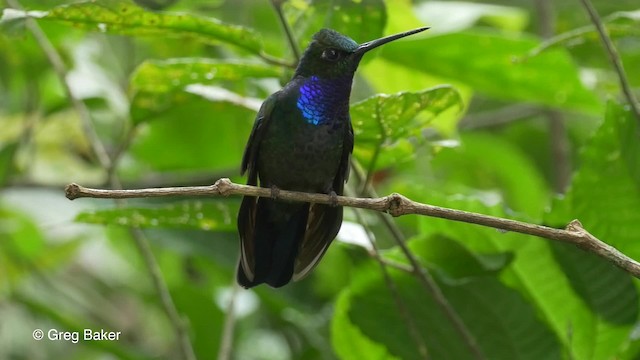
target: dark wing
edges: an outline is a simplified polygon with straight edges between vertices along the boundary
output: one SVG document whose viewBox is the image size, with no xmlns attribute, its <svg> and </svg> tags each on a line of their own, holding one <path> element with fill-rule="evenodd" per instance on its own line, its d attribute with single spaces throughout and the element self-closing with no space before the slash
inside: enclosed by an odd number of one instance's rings
<svg viewBox="0 0 640 360">
<path fill-rule="evenodd" d="M 256 211 L 257 197 L 245 196 L 242 201 L 238 215 L 237 224 L 241 242 L 241 253 L 240 262 L 238 270 L 238 279 L 241 284 L 246 283 L 253 280 L 254 276 L 255 256 L 254 242 L 255 234 Z M 263 137 L 270 120 L 272 111 L 276 102 L 279 92 L 276 92 L 264 101 L 258 113 L 244 152 L 241 167 L 241 175 L 248 171 L 248 177 L 247 184 L 256 186 L 258 181 L 257 164 L 258 151 Z"/>
<path fill-rule="evenodd" d="M 274 107 L 280 92 L 280 90 L 267 98 L 262 104 L 257 115 L 244 152 L 241 165 L 241 176 L 248 170 L 249 171 L 248 184 L 251 185 L 257 185 L 257 155 L 261 140 L 270 121 L 271 113 Z"/>
<path fill-rule="evenodd" d="M 319 204 L 312 204 L 309 209 L 309 216 L 305 236 L 300 246 L 294 269 L 294 274 L 292 278 L 295 281 L 302 279 L 316 266 L 337 234 L 342 224 L 343 212 L 343 208 L 339 206 L 335 207 L 329 205 Z M 352 125 L 349 120 L 349 126 L 344 139 L 342 156 L 339 168 L 333 183 L 333 190 L 338 195 L 343 195 L 344 184 L 348 178 L 350 166 L 350 158 L 353 150 L 354 142 L 354 137 Z"/>
</svg>

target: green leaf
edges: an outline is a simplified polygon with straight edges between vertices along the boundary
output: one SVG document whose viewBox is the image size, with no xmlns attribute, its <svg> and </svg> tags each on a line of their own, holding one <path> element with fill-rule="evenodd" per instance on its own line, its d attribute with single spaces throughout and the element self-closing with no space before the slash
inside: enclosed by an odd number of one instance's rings
<svg viewBox="0 0 640 360">
<path fill-rule="evenodd" d="M 147 11 L 126 0 L 98 0 L 59 6 L 52 9 L 40 19 L 54 21 L 73 26 L 81 29 L 106 33 L 139 36 L 158 36 L 185 37 L 193 39 L 209 44 L 217 44 L 221 42 L 238 47 L 258 55 L 261 51 L 261 41 L 258 35 L 250 29 L 240 26 L 226 24 L 216 19 L 183 13 L 172 14 Z"/>
<path fill-rule="evenodd" d="M 475 91 L 500 99 L 533 102 L 556 107 L 590 112 L 594 113 L 601 110 L 602 106 L 594 94 L 586 89 L 580 81 L 578 70 L 567 53 L 560 50 L 549 51 L 533 58 L 523 59 L 539 42 L 531 38 L 510 36 L 476 29 L 472 32 L 463 32 L 424 38 L 412 38 L 387 44 L 382 54 L 386 59 L 420 71 L 465 83 L 472 87 Z M 548 82 L 553 78 L 553 86 Z"/>
<path fill-rule="evenodd" d="M 477 340 L 485 356 L 489 359 L 561 359 L 560 345 L 554 335 L 536 315 L 536 311 L 518 292 L 503 285 L 493 276 L 484 275 L 470 278 L 453 284 L 439 282 L 444 294 Z M 344 296 L 348 298 L 344 306 L 348 306 L 347 315 L 352 325 L 357 327 L 363 337 L 385 347 L 391 355 L 404 359 L 417 359 L 417 348 L 408 329 L 408 321 L 403 316 L 385 283 L 379 271 L 372 274 L 372 269 L 367 269 L 367 274 L 360 276 Z M 435 301 L 424 289 L 414 277 L 406 273 L 393 270 L 392 278 L 409 313 L 428 349 L 431 359 L 468 359 L 473 358 L 469 350 Z M 429 255 L 420 253 L 421 245 L 412 249 L 420 257 Z M 340 329 L 334 328 L 334 337 L 339 335 Z M 338 318 L 334 321 L 344 324 L 346 320 Z M 336 317 L 345 315 L 338 311 Z"/>
<path fill-rule="evenodd" d="M 352 294 L 348 287 L 340 293 L 337 299 L 331 325 L 331 338 L 333 348 L 338 356 L 342 359 L 366 360 L 375 359 L 400 359 L 391 355 L 383 344 L 377 343 L 366 336 L 357 325 L 353 323 L 349 317 L 349 312 L 352 307 Z"/>
<path fill-rule="evenodd" d="M 571 187 L 564 200 L 560 201 L 565 210 L 561 212 L 552 211 L 549 217 L 554 223 L 568 221 L 574 218 L 579 219 L 585 228 L 596 237 L 609 244 L 616 247 L 632 258 L 640 258 L 640 245 L 637 241 L 640 231 L 640 155 L 638 155 L 640 138 L 638 122 L 631 110 L 613 102 L 609 101 L 604 122 L 588 143 L 584 146 L 580 161 L 581 166 L 574 176 Z"/>
<path fill-rule="evenodd" d="M 462 244 L 452 239 L 445 236 L 436 235 L 432 236 L 422 237 L 411 240 L 409 244 L 412 251 L 419 256 L 423 263 L 437 270 L 444 280 L 456 281 L 462 279 L 497 273 L 509 264 L 513 259 L 512 253 L 483 254 L 475 253 L 471 251 Z M 389 256 L 398 261 L 404 262 L 408 264 L 406 258 L 395 248 L 391 251 L 385 252 L 384 256 Z"/>
<path fill-rule="evenodd" d="M 566 351 L 577 359 L 608 359 L 623 348 L 632 330 L 632 325 L 628 323 L 630 314 L 639 306 L 634 288 L 629 286 L 629 275 L 610 269 L 614 266 L 599 258 L 595 260 L 594 268 L 576 280 L 566 270 L 569 265 L 582 270 L 584 265 L 575 264 L 588 257 L 578 248 L 566 245 L 572 256 L 568 264 L 558 260 L 558 255 L 548 240 L 514 233 L 500 233 L 494 229 L 430 218 L 420 218 L 420 232 L 426 234 L 442 234 L 458 241 L 472 251 L 481 254 L 512 253 L 515 259 L 501 272 L 501 282 L 520 292 L 536 310 L 562 343 Z M 501 217 L 513 218 L 513 214 L 508 215 L 500 206 L 488 207 L 479 201 L 460 197 L 453 199 L 432 191 L 427 194 L 430 203 L 453 208 Z M 611 308 L 608 317 L 617 320 L 613 322 L 594 312 L 595 308 Z M 595 281 L 587 280 L 588 275 L 603 277 Z M 589 294 L 590 300 L 583 299 L 583 294 Z M 585 266 L 589 267 L 589 260 L 585 259 Z M 577 286 L 573 285 L 580 281 L 585 282 Z M 632 308 L 621 310 L 620 306 Z M 608 283 L 617 286 L 602 286 Z"/>
<path fill-rule="evenodd" d="M 594 313 L 598 314 L 606 321 L 613 324 L 632 326 L 638 318 L 640 301 L 631 276 L 608 262 L 591 253 L 585 253 L 567 245 L 553 242 L 552 247 L 555 257 L 569 278 L 572 287 Z M 607 356 L 619 348 L 616 347 L 602 354 Z M 610 345 L 617 345 L 612 341 Z"/>
<path fill-rule="evenodd" d="M 577 217 L 589 232 L 601 240 L 617 248 L 627 255 L 636 259 L 640 257 L 640 246 L 637 241 L 640 231 L 640 188 L 637 178 L 640 167 L 638 160 L 638 121 L 630 110 L 612 101 L 608 103 L 604 122 L 584 148 L 580 160 L 581 166 L 574 176 L 571 187 L 565 198 L 557 201 L 548 217 L 553 223 L 566 222 Z M 572 254 L 561 248 L 555 250 L 555 255 L 570 279 L 570 285 L 581 297 L 589 308 L 608 323 L 607 327 L 598 326 L 595 335 L 600 340 L 580 344 L 594 359 L 609 358 L 628 346 L 630 329 L 638 319 L 639 300 L 637 291 L 629 275 L 601 259 L 589 254 Z"/>
<path fill-rule="evenodd" d="M 406 161 L 414 154 L 416 145 L 422 144 L 424 137 L 422 132 L 434 118 L 445 111 L 457 107 L 459 110 L 462 106 L 461 98 L 456 90 L 448 86 L 442 86 L 418 92 L 404 92 L 391 95 L 379 94 L 352 105 L 350 110 L 354 131 L 356 147 L 354 153 L 363 163 L 368 164 L 375 158 L 376 149 L 381 148 L 380 159 L 381 166 L 392 164 L 402 160 Z"/>
<path fill-rule="evenodd" d="M 156 114 L 188 101 L 193 98 L 187 91 L 187 87 L 192 84 L 218 84 L 226 82 L 240 81 L 253 78 L 261 78 L 280 77 L 282 73 L 280 69 L 272 66 L 245 62 L 228 62 L 199 58 L 184 58 L 180 59 L 160 60 L 148 60 L 142 63 L 132 74 L 130 82 L 130 91 L 132 99 L 131 110 L 134 125 L 150 119 Z"/>
<path fill-rule="evenodd" d="M 216 202 L 187 201 L 154 208 L 146 207 L 130 207 L 119 209 L 107 209 L 82 212 L 76 217 L 76 221 L 95 224 L 128 226 L 129 227 L 195 229 L 211 231 L 235 231 L 235 216 L 236 210 L 227 202 L 216 201 Z"/>
<path fill-rule="evenodd" d="M 634 182 L 639 192 L 640 190 L 640 128 L 638 124 L 639 119 L 636 118 L 630 108 L 609 104 L 607 111 L 606 118 L 615 120 L 615 125 L 617 138 L 621 151 L 621 155 L 632 182 Z"/>
<path fill-rule="evenodd" d="M 228 103 L 207 101 L 192 94 L 192 100 L 178 106 L 172 107 L 157 115 L 156 120 L 145 123 L 131 145 L 129 153 L 135 161 L 119 169 L 123 172 L 138 177 L 146 175 L 151 171 L 205 171 L 209 173 L 217 171 L 227 174 L 237 174 L 244 147 L 255 117 L 255 112 Z"/>
</svg>

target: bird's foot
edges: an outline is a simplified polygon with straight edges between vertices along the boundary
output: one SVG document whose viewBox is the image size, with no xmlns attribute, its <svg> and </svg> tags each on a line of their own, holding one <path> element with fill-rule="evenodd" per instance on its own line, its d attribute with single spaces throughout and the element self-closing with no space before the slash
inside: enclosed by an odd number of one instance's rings
<svg viewBox="0 0 640 360">
<path fill-rule="evenodd" d="M 275 200 L 279 197 L 280 191 L 280 189 L 274 185 L 273 184 L 270 188 L 271 192 L 271 196 L 270 194 L 271 199 Z"/>
<path fill-rule="evenodd" d="M 331 191 L 329 194 L 330 198 L 330 203 L 328 204 L 332 207 L 337 207 L 338 205 L 338 196 L 336 192 L 332 190 Z"/>
</svg>

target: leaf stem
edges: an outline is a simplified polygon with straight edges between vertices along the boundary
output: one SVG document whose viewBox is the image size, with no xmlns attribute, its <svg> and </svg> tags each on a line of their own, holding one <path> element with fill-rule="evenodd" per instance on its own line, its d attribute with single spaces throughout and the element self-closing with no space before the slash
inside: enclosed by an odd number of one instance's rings
<svg viewBox="0 0 640 360">
<path fill-rule="evenodd" d="M 387 134 L 381 121 L 380 106 L 379 102 L 376 105 L 376 117 L 380 132 L 380 140 L 375 149 L 371 160 L 367 169 L 365 180 L 360 182 L 363 184 L 359 195 L 364 195 L 371 184 L 373 176 L 375 170 L 375 166 L 379 157 L 382 147 L 387 138 Z M 355 172 L 360 171 L 358 170 L 354 170 Z"/>
</svg>

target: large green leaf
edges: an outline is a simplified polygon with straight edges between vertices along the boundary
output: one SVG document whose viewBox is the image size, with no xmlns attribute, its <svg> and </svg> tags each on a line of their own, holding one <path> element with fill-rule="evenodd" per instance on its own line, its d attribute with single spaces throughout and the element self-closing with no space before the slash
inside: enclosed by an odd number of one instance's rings
<svg viewBox="0 0 640 360">
<path fill-rule="evenodd" d="M 157 119 L 144 124 L 131 145 L 129 153 L 135 161 L 134 163 L 125 163 L 120 169 L 125 173 L 135 177 L 147 175 L 151 171 L 194 171 L 221 172 L 227 176 L 239 173 L 239 166 L 244 147 L 253 123 L 256 112 L 224 102 L 210 102 L 191 94 L 192 98 L 187 102 L 179 106 L 175 106 L 157 115 Z"/>
<path fill-rule="evenodd" d="M 549 222 L 558 223 L 578 218 L 587 230 L 599 239 L 616 247 L 635 259 L 640 258 L 640 247 L 636 241 L 640 236 L 640 188 L 637 177 L 640 166 L 638 159 L 638 144 L 640 140 L 637 120 L 629 109 L 613 102 L 609 102 L 604 122 L 584 148 L 581 157 L 581 166 L 574 176 L 571 187 L 565 198 L 556 202 L 549 216 Z M 592 255 L 570 253 L 559 247 L 554 252 L 570 281 L 570 285 L 583 299 L 592 312 L 612 325 L 594 327 L 597 342 L 586 342 L 582 344 L 593 359 L 607 358 L 623 350 L 630 340 L 625 332 L 614 332 L 612 328 L 613 323 L 620 329 L 629 329 L 638 319 L 639 300 L 637 292 L 628 274 Z"/>
<path fill-rule="evenodd" d="M 258 55 L 261 51 L 261 42 L 259 36 L 248 28 L 223 23 L 216 19 L 183 13 L 172 14 L 147 11 L 127 0 L 98 0 L 58 6 L 47 12 L 41 19 L 64 23 L 85 30 L 116 34 L 139 36 L 153 36 L 186 37 L 198 40 L 210 44 L 217 44 L 221 42 L 242 48 Z"/>
<path fill-rule="evenodd" d="M 218 201 L 214 202 L 188 201 L 159 207 L 132 207 L 84 211 L 76 216 L 76 221 L 97 224 L 119 225 L 130 227 L 136 227 L 193 229 L 213 231 L 235 231 L 234 217 L 237 210 L 227 202 Z"/>
<path fill-rule="evenodd" d="M 383 56 L 388 60 L 428 73 L 462 82 L 473 87 L 475 91 L 500 99 L 533 102 L 556 107 L 592 112 L 600 111 L 602 107 L 595 95 L 587 90 L 580 81 L 578 70 L 567 53 L 561 50 L 548 51 L 532 58 L 523 59 L 530 50 L 540 43 L 530 37 L 507 35 L 476 29 L 472 32 L 468 31 L 425 38 L 410 38 L 385 45 Z"/>
<path fill-rule="evenodd" d="M 567 268 L 571 266 L 578 269 L 584 268 L 570 261 L 591 261 L 579 248 L 562 244 L 572 256 L 559 262 L 557 253 L 547 240 L 519 234 L 498 232 L 494 229 L 430 218 L 420 218 L 421 233 L 432 234 L 443 234 L 458 241 L 474 252 L 481 254 L 512 253 L 515 259 L 502 271 L 501 282 L 519 291 L 536 310 L 561 341 L 565 349 L 577 359 L 607 359 L 623 349 L 632 330 L 632 323 L 639 305 L 636 290 L 629 280 L 629 275 L 620 272 L 611 264 L 599 258 L 594 259 L 593 267 L 598 270 L 596 275 L 591 271 L 584 273 L 582 278 L 574 279 Z M 444 197 L 436 192 L 429 192 L 430 203 L 502 217 L 514 217 L 498 207 L 489 207 L 476 200 L 460 197 L 456 199 Z M 611 309 L 605 318 L 594 309 Z M 588 281 L 587 275 L 601 277 L 596 281 Z M 608 287 L 601 284 L 617 284 Z"/>
<path fill-rule="evenodd" d="M 254 78 L 265 78 L 282 76 L 280 69 L 272 66 L 245 62 L 234 62 L 222 61 L 200 58 L 181 58 L 166 60 L 148 60 L 142 63 L 131 76 L 130 85 L 130 92 L 132 97 L 131 112 L 133 122 L 137 124 L 145 120 L 149 120 L 154 115 L 190 100 L 192 96 L 185 91 L 190 84 L 217 84 Z"/>
<path fill-rule="evenodd" d="M 535 309 L 517 292 L 501 284 L 496 277 L 484 274 L 468 277 L 463 281 L 439 283 L 446 297 L 459 314 L 478 342 L 485 356 L 489 359 L 561 359 L 561 349 L 554 335 L 537 316 Z M 391 355 L 404 359 L 418 359 L 419 355 L 408 328 L 408 321 L 403 316 L 379 272 L 372 276 L 370 268 L 366 274 L 358 279 L 341 301 L 347 302 L 349 323 L 339 317 L 335 321 L 346 326 L 349 333 L 354 333 L 353 326 L 357 327 L 364 338 L 384 346 Z M 412 275 L 402 272 L 392 271 L 392 277 L 397 286 L 401 297 L 420 335 L 426 344 L 431 359 L 468 359 L 473 358 L 460 336 L 432 298 Z M 450 259 L 469 260 L 469 254 L 464 251 L 455 250 L 446 255 Z M 437 243 L 426 246 L 412 246 L 412 250 L 419 256 L 433 256 L 422 252 Z M 334 322 L 333 337 L 341 336 L 341 331 Z M 364 345 L 364 339 L 352 336 Z M 340 311 L 336 317 L 345 315 Z"/>
<path fill-rule="evenodd" d="M 415 146 L 423 143 L 424 139 L 423 131 L 436 116 L 449 109 L 462 107 L 461 99 L 457 91 L 449 86 L 442 86 L 418 92 L 404 92 L 391 95 L 379 94 L 352 105 L 350 110 L 354 131 L 356 147 L 354 153 L 363 163 L 368 164 L 373 161 L 376 151 L 382 150 L 379 154 L 378 163 L 383 166 L 410 159 L 415 152 Z"/>
<path fill-rule="evenodd" d="M 580 296 L 591 310 L 610 323 L 624 325 L 633 325 L 638 318 L 638 306 L 640 302 L 631 277 L 622 270 L 605 261 L 593 254 L 584 253 L 564 244 L 552 243 L 553 254 L 569 279 L 572 287 Z M 600 355 L 610 355 L 612 348 L 604 352 Z M 615 302 L 611 300 L 609 294 L 615 294 Z M 599 354 L 595 354 L 594 358 L 599 358 Z"/>
<path fill-rule="evenodd" d="M 631 181 L 635 184 L 637 190 L 636 195 L 640 194 L 640 129 L 639 120 L 628 107 L 626 108 L 614 104 L 610 104 L 607 110 L 607 123 L 614 120 L 617 138 L 613 142 L 617 141 L 621 150 L 621 155 L 626 169 Z"/>
<path fill-rule="evenodd" d="M 423 262 L 438 271 L 441 276 L 446 280 L 455 281 L 499 272 L 514 259 L 511 253 L 482 254 L 473 252 L 459 242 L 444 236 L 435 235 L 426 237 L 422 236 L 414 239 L 410 242 L 410 247 L 420 258 Z M 389 257 L 397 261 L 406 261 L 405 257 L 398 250 L 385 252 L 385 257 Z"/>
<path fill-rule="evenodd" d="M 353 304 L 352 294 L 348 287 L 344 289 L 340 294 L 336 302 L 331 328 L 331 337 L 333 349 L 341 359 L 367 360 L 372 359 L 380 360 L 385 359 L 400 359 L 390 354 L 385 345 L 377 342 L 371 339 L 360 329 L 358 325 L 353 323 L 349 317 L 349 310 L 357 304 Z"/>
<path fill-rule="evenodd" d="M 640 259 L 640 244 L 636 241 L 640 235 L 640 154 L 640 138 L 638 123 L 631 110 L 611 101 L 607 107 L 605 121 L 584 148 L 580 159 L 581 166 L 574 176 L 571 187 L 565 199 L 558 201 L 549 218 L 553 223 L 564 222 L 574 218 L 579 219 L 587 230 L 600 239 L 618 248 L 633 258 Z"/>
</svg>

